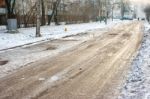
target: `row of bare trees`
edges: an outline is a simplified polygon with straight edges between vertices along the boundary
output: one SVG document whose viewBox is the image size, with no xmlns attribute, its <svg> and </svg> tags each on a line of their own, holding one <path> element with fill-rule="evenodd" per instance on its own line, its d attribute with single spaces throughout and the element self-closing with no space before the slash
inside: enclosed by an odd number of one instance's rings
<svg viewBox="0 0 150 99">
<path fill-rule="evenodd" d="M 64 19 L 64 18 L 64 16 L 77 16 L 83 17 L 84 20 L 86 16 L 87 21 L 88 20 L 92 20 L 96 19 L 97 16 L 106 16 L 106 14 L 111 13 L 113 14 L 113 7 L 115 3 L 114 0 L 79 0 L 74 0 L 77 2 L 73 2 L 66 4 L 62 5 L 62 4 L 64 0 L 40 0 L 41 4 L 41 10 L 42 18 L 41 24 L 44 25 L 48 23 L 49 25 L 51 22 L 52 21 L 56 21 L 56 23 L 57 25 L 60 20 Z M 30 21 L 36 18 L 34 18 L 35 16 L 36 4 L 36 0 L 5 0 L 8 1 L 17 1 L 15 9 L 15 12 L 19 19 L 25 19 L 20 21 L 20 23 L 24 23 L 26 24 L 30 22 L 32 22 Z M 48 5 L 49 5 L 47 1 L 52 1 L 50 2 L 52 7 L 51 6 L 52 14 L 48 16 L 47 15 L 47 10 L 51 8 L 46 9 Z M 122 2 L 120 2 L 121 8 L 121 13 L 123 17 L 124 11 L 124 0 L 117 0 Z M 66 6 L 67 10 L 59 10 L 63 8 L 64 9 Z M 26 27 L 27 27 L 27 25 L 23 25 Z M 63 16 L 63 17 L 59 17 L 60 16 L 62 16 Z M 58 20 L 58 17 L 60 18 Z M 34 3 L 32 2 L 35 1 Z"/>
<path fill-rule="evenodd" d="M 61 24 L 60 23 L 60 22 L 73 23 L 86 22 L 100 20 L 105 20 L 106 24 L 107 22 L 107 18 L 111 16 L 113 20 L 113 12 L 114 4 L 115 4 L 114 0 L 73 0 L 75 1 L 69 0 L 5 0 L 7 6 L 8 12 L 8 18 L 17 18 L 18 26 L 19 27 L 24 27 L 35 26 L 37 27 L 37 31 L 36 35 L 37 37 L 41 36 L 40 31 L 40 26 L 43 25 L 49 25 L 53 22 L 57 25 Z M 122 11 L 121 9 L 122 17 L 124 12 L 123 7 L 124 9 L 123 1 L 125 0 L 121 0 L 122 2 L 120 3 L 121 7 Z"/>
<path fill-rule="evenodd" d="M 59 25 L 59 22 L 74 23 L 83 22 L 94 21 L 98 18 L 96 17 L 105 17 L 106 15 L 106 3 L 109 3 L 110 0 L 77 0 L 74 2 L 66 3 L 65 0 L 63 4 L 63 0 L 40 0 L 41 12 L 41 25 L 49 25 L 52 23 L 50 22 L 55 22 L 56 25 Z M 23 3 L 29 3 L 33 5 L 27 6 L 28 5 L 19 4 L 17 7 L 16 5 L 16 9 L 19 9 L 17 8 L 21 6 L 20 5 L 23 5 L 24 8 L 17 10 L 17 19 L 18 17 L 19 22 L 18 26 L 20 27 L 20 25 L 25 26 L 23 27 L 33 26 L 36 22 L 35 18 L 36 16 L 36 3 L 38 2 L 35 2 L 35 4 L 32 4 L 32 0 L 23 0 Z M 51 10 L 51 14 L 49 16 L 47 13 L 48 11 L 46 10 Z M 49 5 L 48 1 L 51 1 Z M 50 6 L 51 6 L 51 8 L 47 8 Z M 107 1 L 109 2 L 104 2 Z M 29 9 L 30 7 L 30 11 Z M 24 25 L 22 25 L 23 23 Z"/>
<path fill-rule="evenodd" d="M 150 5 L 149 5 L 144 9 L 144 13 L 145 11 L 147 21 L 150 23 Z"/>
</svg>

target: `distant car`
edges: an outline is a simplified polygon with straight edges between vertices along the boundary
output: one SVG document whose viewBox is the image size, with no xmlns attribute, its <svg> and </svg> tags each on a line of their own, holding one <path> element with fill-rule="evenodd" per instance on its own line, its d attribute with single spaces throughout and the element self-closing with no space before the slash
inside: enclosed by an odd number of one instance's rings
<svg viewBox="0 0 150 99">
<path fill-rule="evenodd" d="M 133 18 L 128 17 L 125 17 L 121 18 L 121 20 L 133 20 Z"/>
<path fill-rule="evenodd" d="M 122 19 L 123 20 L 133 20 L 133 15 L 131 14 L 125 14 Z"/>
<path fill-rule="evenodd" d="M 145 18 L 141 18 L 142 21 L 145 21 Z"/>
</svg>

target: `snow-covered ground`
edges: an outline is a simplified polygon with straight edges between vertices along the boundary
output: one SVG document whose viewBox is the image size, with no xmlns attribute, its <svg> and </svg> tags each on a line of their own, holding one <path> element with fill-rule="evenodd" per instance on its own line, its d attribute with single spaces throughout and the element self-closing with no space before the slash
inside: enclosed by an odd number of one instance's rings
<svg viewBox="0 0 150 99">
<path fill-rule="evenodd" d="M 121 91 L 121 96 L 119 96 L 119 99 L 150 99 L 150 25 L 146 23 L 145 26 L 145 32 L 142 44 L 140 49 L 139 50 L 137 57 L 135 58 L 132 64 L 132 66 L 131 71 L 130 71 L 124 86 Z"/>
<path fill-rule="evenodd" d="M 121 24 L 129 23 L 131 21 L 121 21 L 117 20 L 119 21 L 109 22 L 107 26 L 103 23 L 88 23 L 80 24 L 56 26 L 46 26 L 42 27 L 42 33 L 43 37 L 39 38 L 35 38 L 35 28 L 33 28 L 23 29 L 25 28 L 19 29 L 20 33 L 16 34 L 12 34 L 4 33 L 5 29 L 5 27 L 1 27 L 1 29 L 3 32 L 1 30 L 0 36 L 0 49 L 3 49 L 20 45 L 23 45 L 29 43 L 34 43 L 32 44 L 23 46 L 11 49 L 12 50 L 4 50 L 0 51 L 0 61 L 7 60 L 8 60 L 8 63 L 0 66 L 0 78 L 12 73 L 13 72 L 20 68 L 22 68 L 26 66 L 31 63 L 35 62 L 46 57 L 53 57 L 60 53 L 64 51 L 69 50 L 78 45 L 88 40 L 93 39 L 93 37 L 96 37 L 101 35 L 109 30 L 109 28 L 117 26 Z M 53 46 L 57 48 L 54 50 L 47 50 L 50 46 L 53 47 Z M 64 28 L 66 27 L 68 28 L 68 32 L 64 32 Z M 49 42 L 48 40 L 50 39 L 57 39 Z M 75 36 L 70 36 L 72 35 L 77 35 Z M 40 41 L 38 43 L 35 41 Z M 61 38 L 64 37 L 66 38 Z M 1 39 L 4 38 L 6 39 Z M 43 41 L 40 40 L 45 40 Z"/>
<path fill-rule="evenodd" d="M 122 22 L 123 21 L 117 20 L 114 21 L 109 21 L 107 25 L 105 25 L 104 21 L 103 23 L 97 22 L 88 23 L 76 24 L 68 25 L 52 26 L 45 26 L 41 27 L 41 31 L 42 37 L 36 38 L 35 35 L 35 29 L 36 31 L 35 27 L 33 28 L 23 28 L 19 29 L 19 33 L 15 34 L 6 33 L 7 29 L 3 26 L 0 27 L 0 50 L 7 49 L 7 48 L 11 48 L 13 47 L 22 45 L 36 42 L 54 39 L 58 39 L 69 35 L 74 35 L 80 33 L 84 33 L 86 31 L 97 29 L 101 28 L 114 26 L 114 24 Z M 67 31 L 65 31 L 65 28 L 67 28 Z"/>
</svg>

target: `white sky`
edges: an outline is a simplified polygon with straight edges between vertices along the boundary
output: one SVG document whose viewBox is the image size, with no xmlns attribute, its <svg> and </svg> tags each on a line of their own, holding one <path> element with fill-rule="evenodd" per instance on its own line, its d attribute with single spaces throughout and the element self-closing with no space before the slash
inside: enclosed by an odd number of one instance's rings
<svg viewBox="0 0 150 99">
<path fill-rule="evenodd" d="M 150 4 L 150 0 L 130 0 L 135 3 L 146 4 Z"/>
</svg>

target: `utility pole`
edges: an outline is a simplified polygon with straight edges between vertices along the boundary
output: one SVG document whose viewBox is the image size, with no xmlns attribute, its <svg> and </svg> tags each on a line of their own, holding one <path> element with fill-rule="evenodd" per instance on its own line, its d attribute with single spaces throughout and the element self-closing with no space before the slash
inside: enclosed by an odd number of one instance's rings
<svg viewBox="0 0 150 99">
<path fill-rule="evenodd" d="M 41 5 L 40 7 L 41 1 L 42 0 L 37 0 L 36 9 L 37 10 L 36 13 L 36 19 L 37 17 L 36 21 L 37 19 L 36 26 L 36 37 L 41 37 L 40 30 L 41 21 L 40 23 L 41 19 L 40 21 L 41 13 L 40 9 L 41 11 Z"/>
</svg>

